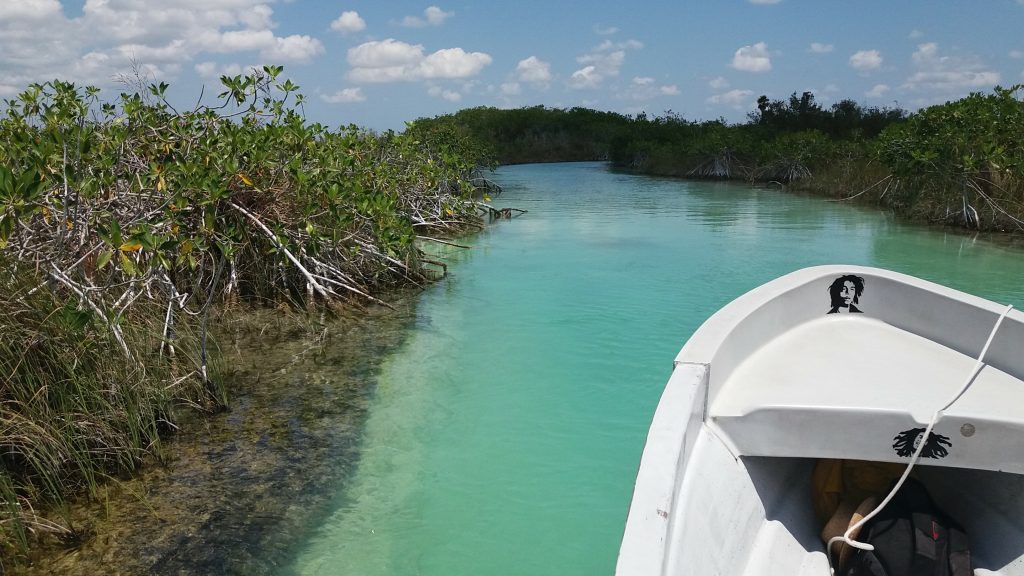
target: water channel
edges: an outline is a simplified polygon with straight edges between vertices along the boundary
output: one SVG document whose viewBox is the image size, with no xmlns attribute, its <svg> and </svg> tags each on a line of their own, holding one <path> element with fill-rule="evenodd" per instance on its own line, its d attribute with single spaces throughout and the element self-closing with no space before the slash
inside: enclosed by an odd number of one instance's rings
<svg viewBox="0 0 1024 576">
<path fill-rule="evenodd" d="M 616 173 L 600 163 L 505 166 L 493 176 L 506 190 L 494 203 L 529 210 L 468 240 L 472 249 L 447 252 L 451 273 L 387 322 L 362 324 L 324 344 L 313 360 L 272 362 L 274 352 L 299 359 L 309 346 L 306 336 L 268 347 L 245 370 L 249 382 L 284 381 L 269 393 L 240 392 L 242 404 L 208 425 L 224 438 L 193 434 L 199 449 L 183 449 L 145 488 L 153 515 L 141 514 L 143 527 L 122 528 L 123 538 L 165 523 L 135 543 L 116 553 L 95 543 L 63 554 L 61 568 L 93 560 L 137 567 L 130 573 L 257 573 L 287 575 L 588 576 L 612 573 L 644 438 L 675 353 L 698 325 L 719 307 L 753 287 L 797 268 L 826 263 L 873 265 L 915 275 L 1002 302 L 1024 307 L 1024 249 L 966 235 L 899 223 L 883 212 L 764 187 L 648 178 Z M 159 508 L 167 492 L 203 513 L 183 523 Z M 352 354 L 377 358 L 352 364 Z M 98 540 L 112 530 L 97 526 Z M 262 472 L 248 469 L 263 459 Z"/>
</svg>

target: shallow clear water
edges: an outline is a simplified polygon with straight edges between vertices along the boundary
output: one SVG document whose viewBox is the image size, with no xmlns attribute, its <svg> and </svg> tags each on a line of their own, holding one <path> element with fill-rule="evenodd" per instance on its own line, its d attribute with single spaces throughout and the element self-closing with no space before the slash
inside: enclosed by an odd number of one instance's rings
<svg viewBox="0 0 1024 576">
<path fill-rule="evenodd" d="M 338 487 L 333 506 L 283 573 L 355 575 L 611 575 L 645 435 L 676 352 L 698 325 L 720 306 L 761 283 L 798 268 L 827 263 L 874 265 L 916 275 L 1005 303 L 1024 306 L 1024 251 L 939 231 L 897 224 L 881 213 L 820 199 L 737 185 L 653 179 L 612 173 L 602 164 L 506 166 L 494 178 L 506 188 L 497 204 L 530 210 L 518 219 L 499 223 L 473 240 L 474 249 L 456 254 L 449 279 L 423 293 L 412 334 L 385 363 L 368 414 L 357 471 Z"/>
</svg>

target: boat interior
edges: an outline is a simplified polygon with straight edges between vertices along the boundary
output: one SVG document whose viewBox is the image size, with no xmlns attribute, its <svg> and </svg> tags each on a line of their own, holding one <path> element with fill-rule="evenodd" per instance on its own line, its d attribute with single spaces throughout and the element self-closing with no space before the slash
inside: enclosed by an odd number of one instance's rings
<svg viewBox="0 0 1024 576">
<path fill-rule="evenodd" d="M 696 574 L 716 574 L 792 576 L 828 576 L 830 569 L 820 534 L 823 527 L 813 511 L 811 479 L 817 459 L 789 457 L 735 457 L 706 427 L 696 440 L 691 457 L 692 473 L 683 481 L 690 484 L 679 491 L 683 499 L 674 510 L 670 540 L 690 543 L 686 546 L 670 546 L 664 573 L 673 575 Z M 973 469 L 918 465 L 913 474 L 925 486 L 938 508 L 962 525 L 969 537 L 976 575 L 1024 576 L 1024 475 Z M 707 554 L 708 547 L 720 553 Z"/>
<path fill-rule="evenodd" d="M 812 474 L 821 459 L 908 465 L 914 453 L 920 455 L 913 473 L 941 510 L 965 528 L 976 575 L 1024 576 L 1024 363 L 1024 313 L 929 282 L 878 269 L 828 266 L 800 270 L 748 292 L 714 314 L 683 346 L 653 419 L 642 458 L 617 567 L 618 576 L 667 575 L 828 576 L 830 568 L 812 495 Z M 841 281 L 857 289 L 856 309 L 839 315 L 821 303 Z"/>
</svg>

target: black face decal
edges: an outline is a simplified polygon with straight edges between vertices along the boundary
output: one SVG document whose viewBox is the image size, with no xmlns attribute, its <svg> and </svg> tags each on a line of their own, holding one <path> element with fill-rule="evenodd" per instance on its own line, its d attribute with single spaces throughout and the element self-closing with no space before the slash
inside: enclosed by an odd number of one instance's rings
<svg viewBox="0 0 1024 576">
<path fill-rule="evenodd" d="M 908 457 L 912 456 L 917 447 L 919 440 L 926 428 L 914 428 L 909 430 L 901 432 L 895 436 L 892 446 L 898 456 L 904 457 Z M 948 455 L 947 447 L 952 447 L 948 437 L 934 433 L 929 434 L 927 441 L 921 453 L 921 457 L 926 458 L 942 458 Z"/>
<path fill-rule="evenodd" d="M 852 275 L 844 275 L 835 279 L 828 288 L 831 302 L 831 306 L 828 314 L 839 313 L 860 313 L 863 311 L 858 308 L 859 299 L 863 292 L 865 282 L 863 277 Z"/>
</svg>

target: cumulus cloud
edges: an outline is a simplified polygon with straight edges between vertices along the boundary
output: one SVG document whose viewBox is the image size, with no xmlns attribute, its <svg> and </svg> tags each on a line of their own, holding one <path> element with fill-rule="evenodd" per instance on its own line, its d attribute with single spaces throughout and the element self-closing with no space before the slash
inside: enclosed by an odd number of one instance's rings
<svg viewBox="0 0 1024 576">
<path fill-rule="evenodd" d="M 878 50 L 862 50 L 853 54 L 849 59 L 850 66 L 859 71 L 864 72 L 880 68 L 883 62 L 883 58 Z"/>
<path fill-rule="evenodd" d="M 974 57 L 940 55 L 938 43 L 926 43 L 918 46 L 911 59 L 916 72 L 909 77 L 902 87 L 910 90 L 934 92 L 938 95 L 951 95 L 973 90 L 992 87 L 1000 82 L 1001 77 L 999 73 L 990 69 Z"/>
<path fill-rule="evenodd" d="M 0 4 L 0 21 L 11 20 L 26 20 L 39 21 L 61 15 L 62 9 L 61 3 L 57 0 L 6 0 Z"/>
<path fill-rule="evenodd" d="M 0 69 L 4 70 L 4 83 L 12 85 L 56 78 L 108 86 L 119 76 L 132 73 L 135 68 L 148 78 L 173 79 L 185 65 L 196 67 L 197 73 L 216 74 L 223 65 L 209 65 L 210 55 L 252 52 L 251 57 L 271 63 L 304 63 L 323 53 L 323 45 L 314 37 L 302 35 L 278 36 L 274 31 L 272 0 L 179 0 L 175 2 L 129 0 L 85 0 L 79 15 L 68 18 L 58 0 L 0 0 Z"/>
<path fill-rule="evenodd" d="M 550 64 L 541 60 L 534 56 L 531 56 L 518 62 L 516 69 L 516 78 L 521 82 L 525 82 L 537 84 L 545 84 L 551 80 Z"/>
<path fill-rule="evenodd" d="M 276 37 L 271 45 L 261 51 L 260 56 L 267 61 L 277 63 L 306 63 L 324 52 L 324 47 L 320 41 L 307 35 L 292 35 L 285 37 Z"/>
<path fill-rule="evenodd" d="M 631 81 L 627 88 L 617 95 L 620 98 L 638 101 L 650 100 L 662 96 L 674 96 L 681 93 L 676 85 L 659 85 L 653 77 L 634 77 Z"/>
<path fill-rule="evenodd" d="M 815 42 L 810 44 L 809 51 L 813 53 L 831 53 L 834 49 L 834 44 L 826 44 Z"/>
<path fill-rule="evenodd" d="M 519 82 L 506 82 L 501 85 L 501 91 L 503 95 L 510 96 L 519 95 L 522 91 Z"/>
<path fill-rule="evenodd" d="M 772 67 L 769 53 L 765 42 L 759 42 L 753 45 L 744 46 L 736 50 L 731 65 L 734 69 L 750 72 L 765 72 L 770 71 Z"/>
<path fill-rule="evenodd" d="M 330 104 L 351 103 L 357 103 L 367 100 L 360 87 L 354 88 L 346 88 L 329 95 L 323 94 L 320 95 L 321 100 Z"/>
<path fill-rule="evenodd" d="M 388 39 L 381 41 L 372 41 L 361 44 L 348 50 L 347 61 L 353 67 L 348 76 L 354 82 L 382 82 L 413 81 L 429 79 L 451 79 L 466 78 L 477 74 L 493 60 L 489 54 L 478 52 L 466 52 L 461 48 L 442 49 L 427 55 L 422 45 L 413 45 L 393 39 Z"/>
<path fill-rule="evenodd" d="M 614 42 L 606 40 L 589 52 L 578 57 L 577 62 L 584 66 L 570 76 L 569 87 L 576 89 L 591 89 L 599 87 L 605 78 L 618 76 L 626 58 L 626 51 L 643 49 L 643 43 L 632 39 L 621 42 Z"/>
<path fill-rule="evenodd" d="M 882 96 L 890 91 L 890 87 L 885 84 L 876 84 L 873 88 L 865 93 L 865 96 L 871 98 L 877 98 Z"/>
<path fill-rule="evenodd" d="M 569 82 L 569 86 L 575 89 L 588 89 L 597 88 L 600 84 L 603 78 L 596 70 L 595 66 L 587 66 L 574 72 L 570 78 Z"/>
<path fill-rule="evenodd" d="M 454 15 L 454 12 L 446 12 L 436 6 L 430 6 L 425 10 L 423 18 L 416 16 L 407 16 L 401 21 L 401 26 L 419 28 L 430 26 L 438 26 L 444 23 L 444 21 Z"/>
<path fill-rule="evenodd" d="M 345 11 L 336 19 L 330 25 L 331 29 L 344 35 L 361 31 L 366 28 L 366 24 L 356 11 Z"/>
<path fill-rule="evenodd" d="M 715 105 L 727 105 L 737 109 L 744 109 L 749 107 L 752 103 L 750 100 L 754 92 L 749 90 L 734 89 L 721 94 L 716 94 L 708 98 L 705 102 Z"/>
<path fill-rule="evenodd" d="M 477 52 L 469 53 L 458 47 L 439 50 L 427 56 L 417 67 L 424 78 L 464 78 L 476 75 L 486 66 L 490 64 L 492 59 L 489 55 Z"/>
<path fill-rule="evenodd" d="M 456 91 L 441 88 L 436 86 L 433 86 L 428 89 L 428 94 L 435 97 L 439 97 L 450 102 L 459 102 L 462 98 L 462 94 Z"/>
<path fill-rule="evenodd" d="M 709 87 L 715 90 L 722 90 L 729 87 L 730 85 L 727 79 L 721 76 L 718 76 L 708 82 Z"/>
<path fill-rule="evenodd" d="M 206 61 L 196 64 L 193 68 L 200 77 L 205 80 L 212 80 L 217 79 L 222 76 L 234 76 L 251 73 L 261 70 L 261 66 L 255 65 L 248 65 L 244 66 L 238 63 L 219 64 L 211 61 Z"/>
</svg>

